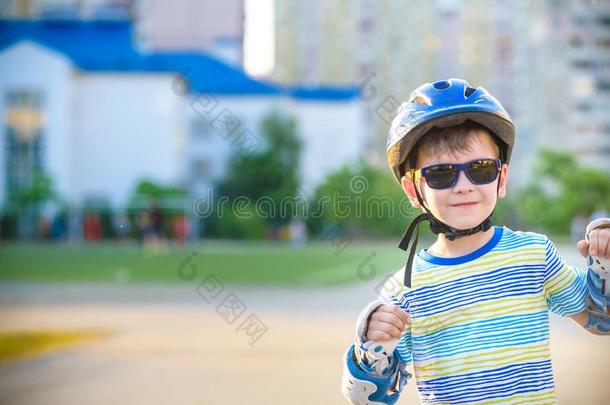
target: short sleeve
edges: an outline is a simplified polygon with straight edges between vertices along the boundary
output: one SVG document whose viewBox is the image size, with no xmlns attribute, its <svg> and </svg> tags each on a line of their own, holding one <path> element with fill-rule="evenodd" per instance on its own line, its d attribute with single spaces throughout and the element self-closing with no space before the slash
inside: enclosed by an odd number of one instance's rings
<svg viewBox="0 0 610 405">
<path fill-rule="evenodd" d="M 585 309 L 587 293 L 586 284 L 586 272 L 573 266 L 566 264 L 553 243 L 547 238 L 545 238 L 545 269 L 543 285 L 544 296 L 549 310 L 562 316 L 567 317 L 581 312 Z"/>
</svg>

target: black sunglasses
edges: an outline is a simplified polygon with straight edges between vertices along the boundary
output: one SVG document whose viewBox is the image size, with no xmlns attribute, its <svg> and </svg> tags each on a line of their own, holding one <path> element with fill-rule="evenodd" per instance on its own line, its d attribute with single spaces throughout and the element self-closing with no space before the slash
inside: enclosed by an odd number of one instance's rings
<svg viewBox="0 0 610 405">
<path fill-rule="evenodd" d="M 464 171 L 469 180 L 474 184 L 479 185 L 488 184 L 496 180 L 500 171 L 501 165 L 500 159 L 478 159 L 462 164 L 440 164 L 428 166 L 411 172 L 416 182 L 423 176 L 430 188 L 437 189 L 445 189 L 453 187 L 457 182 L 460 172 Z"/>
</svg>

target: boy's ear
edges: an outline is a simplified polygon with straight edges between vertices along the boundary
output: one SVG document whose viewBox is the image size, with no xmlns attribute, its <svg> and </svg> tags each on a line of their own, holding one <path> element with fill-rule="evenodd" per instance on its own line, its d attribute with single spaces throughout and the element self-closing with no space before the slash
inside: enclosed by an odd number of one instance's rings
<svg viewBox="0 0 610 405">
<path fill-rule="evenodd" d="M 508 177 L 508 165 L 506 164 L 502 164 L 500 175 L 500 182 L 498 192 L 498 197 L 503 199 L 506 195 L 507 191 L 506 192 Z"/>
<path fill-rule="evenodd" d="M 409 174 L 405 174 L 401 179 L 401 185 L 405 193 L 408 197 L 411 204 L 413 208 L 422 208 L 418 201 L 416 196 L 416 192 L 414 186 L 414 182 Z"/>
</svg>

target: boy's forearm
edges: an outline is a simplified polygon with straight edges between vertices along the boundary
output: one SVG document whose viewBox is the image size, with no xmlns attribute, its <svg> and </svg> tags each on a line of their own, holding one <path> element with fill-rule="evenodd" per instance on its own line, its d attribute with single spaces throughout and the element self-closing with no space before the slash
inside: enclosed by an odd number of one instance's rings
<svg viewBox="0 0 610 405">
<path fill-rule="evenodd" d="M 356 326 L 355 343 L 349 347 L 344 356 L 342 387 L 343 396 L 351 403 L 357 405 L 393 404 L 397 401 L 403 387 L 411 376 L 406 370 L 406 364 L 402 361 L 396 350 L 399 339 L 394 339 L 386 341 L 376 341 L 368 340 L 366 336 L 370 315 L 386 302 L 378 299 L 369 303 L 359 315 Z"/>
</svg>

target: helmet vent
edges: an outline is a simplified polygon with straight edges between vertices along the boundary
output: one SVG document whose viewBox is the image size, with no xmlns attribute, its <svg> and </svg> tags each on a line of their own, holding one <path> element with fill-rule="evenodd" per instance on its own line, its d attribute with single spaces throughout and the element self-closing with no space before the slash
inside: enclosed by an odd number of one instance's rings
<svg viewBox="0 0 610 405">
<path fill-rule="evenodd" d="M 465 97 L 469 97 L 470 95 L 476 91 L 476 89 L 471 87 L 467 87 L 465 91 Z"/>
<path fill-rule="evenodd" d="M 433 84 L 434 88 L 439 89 L 444 89 L 449 88 L 451 84 L 450 83 L 449 81 L 438 81 L 434 83 Z"/>
</svg>

